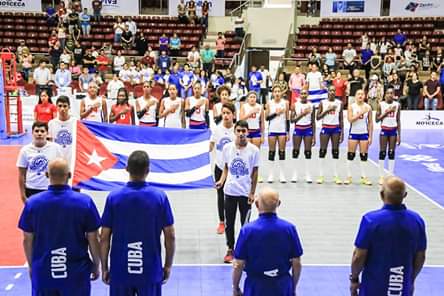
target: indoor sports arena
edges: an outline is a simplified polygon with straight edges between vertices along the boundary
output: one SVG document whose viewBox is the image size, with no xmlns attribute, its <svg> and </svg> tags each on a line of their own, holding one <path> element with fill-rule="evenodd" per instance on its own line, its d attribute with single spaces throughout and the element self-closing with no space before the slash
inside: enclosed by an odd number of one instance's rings
<svg viewBox="0 0 444 296">
<path fill-rule="evenodd" d="M 0 295 L 26 296 L 209 296 L 383 296 L 443 296 L 444 284 L 444 98 L 444 1 L 435 0 L 7 0 L 0 1 L 0 188 Z"/>
</svg>

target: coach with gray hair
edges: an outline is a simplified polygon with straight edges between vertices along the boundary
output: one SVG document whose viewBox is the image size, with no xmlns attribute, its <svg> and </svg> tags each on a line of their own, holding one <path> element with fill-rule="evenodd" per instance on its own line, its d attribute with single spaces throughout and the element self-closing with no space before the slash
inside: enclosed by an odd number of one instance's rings
<svg viewBox="0 0 444 296">
<path fill-rule="evenodd" d="M 397 295 L 402 296 L 413 295 L 415 279 L 420 272 L 425 262 L 426 244 L 426 234 L 424 221 L 417 213 L 407 209 L 403 202 L 407 194 L 405 183 L 398 177 L 391 176 L 385 178 L 380 194 L 384 205 L 381 209 L 367 213 L 363 216 L 356 239 L 351 268 L 350 281 L 350 291 L 352 296 L 358 295 Z M 359 277 L 362 271 L 361 283 Z"/>
</svg>

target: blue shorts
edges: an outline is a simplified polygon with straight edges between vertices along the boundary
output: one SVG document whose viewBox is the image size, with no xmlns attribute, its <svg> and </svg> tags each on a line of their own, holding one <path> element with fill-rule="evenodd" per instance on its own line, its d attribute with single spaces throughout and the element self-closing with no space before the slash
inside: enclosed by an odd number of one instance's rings
<svg viewBox="0 0 444 296">
<path fill-rule="evenodd" d="M 299 136 L 304 137 L 309 136 L 313 136 L 313 131 L 312 127 L 308 127 L 310 128 L 295 128 L 294 131 L 293 136 Z"/>
<path fill-rule="evenodd" d="M 61 296 L 59 295 L 68 296 L 72 296 L 83 295 L 87 296 L 91 294 L 91 287 L 90 282 L 89 282 L 82 285 L 77 285 L 74 290 L 71 286 L 71 288 L 55 289 L 40 289 L 38 290 L 33 288 L 32 291 L 32 296 Z"/>
<path fill-rule="evenodd" d="M 247 138 L 251 139 L 254 138 L 261 138 L 261 133 L 260 129 L 256 129 L 258 130 L 249 130 L 249 134 L 248 134 Z"/>
<path fill-rule="evenodd" d="M 140 296 L 161 296 L 161 291 L 162 285 L 161 283 L 151 284 L 147 284 L 143 287 L 131 287 L 127 286 L 113 285 L 111 282 L 110 289 L 110 296 L 131 296 L 135 295 Z"/>
<path fill-rule="evenodd" d="M 341 130 L 340 126 L 336 126 L 330 127 L 323 126 L 321 130 L 321 134 L 331 135 L 336 134 L 340 134 L 341 132 Z"/>
<path fill-rule="evenodd" d="M 190 120 L 189 127 L 191 129 L 207 129 L 208 127 L 206 123 L 207 122 L 201 122 Z"/>
<path fill-rule="evenodd" d="M 246 296 L 254 296 L 287 295 L 294 295 L 294 286 L 293 281 L 290 275 L 286 275 L 275 278 L 255 278 L 247 276 L 245 281 L 243 295 Z"/>
<path fill-rule="evenodd" d="M 274 137 L 285 136 L 288 134 L 285 132 L 271 132 L 267 135 L 270 137 Z"/>
<path fill-rule="evenodd" d="M 396 137 L 397 135 L 397 128 L 382 128 L 380 132 L 380 136 L 391 137 Z"/>
<path fill-rule="evenodd" d="M 349 138 L 350 140 L 365 141 L 369 139 L 369 134 L 367 133 L 365 134 L 349 134 Z"/>
</svg>

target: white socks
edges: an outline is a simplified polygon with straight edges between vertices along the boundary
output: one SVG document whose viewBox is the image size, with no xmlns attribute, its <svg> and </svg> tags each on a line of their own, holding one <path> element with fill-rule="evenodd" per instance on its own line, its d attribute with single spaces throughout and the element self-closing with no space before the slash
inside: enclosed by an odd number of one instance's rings
<svg viewBox="0 0 444 296">
<path fill-rule="evenodd" d="M 385 175 L 384 167 L 385 161 L 386 160 L 379 160 L 378 164 L 379 163 L 378 169 L 379 173 L 380 178 L 381 177 L 384 177 Z"/>
<path fill-rule="evenodd" d="M 395 161 L 394 159 L 389 159 L 388 162 L 388 169 L 390 174 L 393 175 L 394 175 Z"/>
<path fill-rule="evenodd" d="M 368 162 L 366 161 L 360 161 L 360 167 L 361 173 L 361 177 L 366 177 L 366 173 L 368 170 Z"/>
<path fill-rule="evenodd" d="M 347 177 L 352 177 L 351 169 L 351 165 L 353 161 L 352 160 L 348 160 L 347 158 L 346 165 Z"/>
</svg>

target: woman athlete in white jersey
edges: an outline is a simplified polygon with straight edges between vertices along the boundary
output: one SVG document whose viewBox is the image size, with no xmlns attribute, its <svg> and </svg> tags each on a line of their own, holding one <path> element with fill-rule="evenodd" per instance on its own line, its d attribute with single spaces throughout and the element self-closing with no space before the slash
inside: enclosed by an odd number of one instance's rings
<svg viewBox="0 0 444 296">
<path fill-rule="evenodd" d="M 277 166 L 279 173 L 279 179 L 281 183 L 286 183 L 285 172 L 286 143 L 289 139 L 289 130 L 290 126 L 289 117 L 289 102 L 282 98 L 282 89 L 276 84 L 272 89 L 272 93 L 273 99 L 269 101 L 266 105 L 265 117 L 269 124 L 268 138 L 269 150 L 270 172 L 267 182 L 270 183 L 274 182 L 274 171 Z M 279 153 L 279 161 L 278 165 L 275 165 L 276 143 L 278 143 Z"/>
<path fill-rule="evenodd" d="M 293 149 L 292 154 L 293 160 L 297 160 L 300 150 L 300 146 L 303 139 L 304 143 L 304 153 L 305 159 L 304 163 L 305 179 L 306 183 L 312 183 L 312 181 L 308 162 L 311 158 L 312 154 L 311 148 L 315 145 L 316 124 L 315 117 L 315 109 L 311 102 L 308 102 L 308 91 L 304 88 L 300 93 L 300 100 L 293 104 L 291 110 L 291 122 L 295 124 L 293 136 Z M 296 183 L 298 178 L 297 170 L 298 166 L 296 161 L 293 166 L 293 174 L 291 182 Z"/>
<path fill-rule="evenodd" d="M 368 148 L 372 142 L 373 125 L 372 110 L 369 104 L 365 103 L 364 99 L 365 95 L 363 89 L 356 91 L 355 99 L 355 103 L 350 104 L 348 108 L 347 118 L 350 123 L 350 130 L 348 143 L 347 170 L 347 177 L 343 184 L 347 185 L 352 183 L 351 163 L 355 157 L 357 145 L 359 145 L 360 155 L 361 178 L 360 181 L 362 185 L 372 185 L 372 183 L 366 176 L 367 170 Z"/>
<path fill-rule="evenodd" d="M 152 85 L 152 81 L 147 81 L 143 83 L 143 95 L 136 100 L 136 113 L 139 120 L 139 125 L 144 126 L 148 126 L 152 127 L 157 126 L 158 122 L 159 100 L 151 95 Z"/>
<path fill-rule="evenodd" d="M 322 121 L 322 128 L 320 134 L 320 147 L 319 154 L 320 162 L 319 167 L 320 171 L 320 175 L 317 181 L 318 185 L 324 183 L 324 177 L 325 159 L 327 152 L 328 143 L 331 142 L 332 150 L 334 182 L 339 185 L 343 183 L 342 182 L 338 174 L 339 150 L 339 144 L 343 142 L 343 106 L 341 101 L 335 97 L 336 90 L 334 86 L 330 86 L 328 90 L 328 99 L 321 101 L 318 108 L 317 119 Z"/>
<path fill-rule="evenodd" d="M 248 138 L 250 142 L 259 148 L 264 141 L 264 125 L 265 127 L 264 118 L 264 111 L 262 105 L 257 103 L 257 93 L 252 91 L 247 94 L 247 98 L 246 103 L 242 104 L 240 110 L 240 114 L 239 119 L 247 121 L 249 127 L 249 131 Z"/>
<path fill-rule="evenodd" d="M 396 145 L 400 145 L 401 126 L 400 117 L 401 111 L 400 104 L 394 100 L 394 91 L 392 87 L 386 90 L 385 101 L 380 102 L 377 109 L 376 118 L 376 122 L 381 122 L 380 142 L 379 163 L 379 184 L 382 185 L 384 176 L 384 164 L 387 153 L 387 147 L 388 149 L 388 169 L 390 174 L 394 175 L 395 157 L 395 153 Z"/>
<path fill-rule="evenodd" d="M 201 83 L 197 80 L 193 85 L 194 96 L 186 98 L 185 103 L 185 112 L 186 116 L 190 118 L 189 123 L 189 129 L 207 129 L 209 124 L 208 109 L 209 111 L 209 102 L 207 98 L 202 96 L 201 92 L 202 90 Z"/>
<path fill-rule="evenodd" d="M 175 84 L 169 84 L 168 89 L 169 97 L 164 98 L 160 103 L 159 118 L 163 120 L 163 127 L 170 128 L 185 128 L 184 107 L 184 102 L 181 98 L 177 96 L 178 92 Z"/>
</svg>

